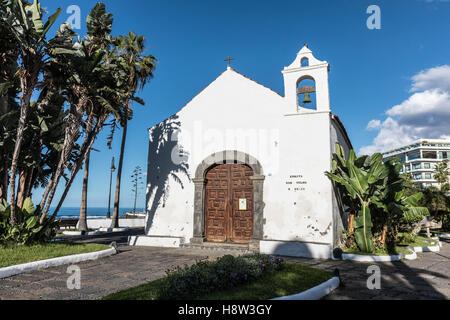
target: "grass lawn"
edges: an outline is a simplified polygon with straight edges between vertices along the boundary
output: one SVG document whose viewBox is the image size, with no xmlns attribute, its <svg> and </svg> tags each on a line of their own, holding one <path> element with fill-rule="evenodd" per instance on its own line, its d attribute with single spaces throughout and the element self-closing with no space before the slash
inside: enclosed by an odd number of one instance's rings
<svg viewBox="0 0 450 320">
<path fill-rule="evenodd" d="M 377 248 L 375 253 L 363 253 L 358 250 L 360 249 L 355 249 L 343 248 L 343 253 L 348 254 L 369 255 L 379 256 L 398 255 L 401 253 L 409 254 L 413 253 L 407 247 L 407 245 L 400 245 L 396 246 L 395 251 L 394 253 L 390 253 L 385 249 Z"/>
<path fill-rule="evenodd" d="M 413 253 L 408 249 L 408 246 L 416 247 L 420 247 L 433 246 L 437 245 L 437 241 L 429 238 L 425 236 L 417 235 L 415 241 L 411 243 L 412 242 L 400 242 L 395 248 L 395 253 L 390 253 L 384 248 L 376 248 L 376 253 L 361 253 L 358 249 L 354 248 L 343 248 L 343 252 L 347 254 L 372 255 L 379 256 L 393 255 L 397 255 L 401 253 L 409 254 Z M 399 233 L 399 237 L 401 237 L 403 233 Z"/>
<path fill-rule="evenodd" d="M 286 267 L 281 271 L 269 274 L 254 282 L 236 287 L 225 291 L 213 292 L 207 295 L 199 297 L 191 297 L 195 300 L 265 300 L 281 296 L 284 296 L 298 293 L 318 285 L 328 280 L 333 277 L 333 273 L 298 264 L 292 263 L 286 263 Z M 104 297 L 103 300 L 157 300 L 158 288 L 164 279 L 160 279 L 155 281 L 122 291 Z"/>
<path fill-rule="evenodd" d="M 437 241 L 429 238 L 425 236 L 418 235 L 413 243 L 402 243 L 398 244 L 401 246 L 405 246 L 405 247 L 409 245 L 413 247 L 417 247 L 434 246 L 437 244 Z"/>
<path fill-rule="evenodd" d="M 61 243 L 50 243 L 46 244 L 42 244 L 29 246 L 11 246 L 11 245 L 4 247 L 0 246 L 0 268 L 31 262 L 53 258 L 77 254 L 94 252 L 104 250 L 109 248 L 109 245 L 93 244 L 83 244 Z"/>
</svg>

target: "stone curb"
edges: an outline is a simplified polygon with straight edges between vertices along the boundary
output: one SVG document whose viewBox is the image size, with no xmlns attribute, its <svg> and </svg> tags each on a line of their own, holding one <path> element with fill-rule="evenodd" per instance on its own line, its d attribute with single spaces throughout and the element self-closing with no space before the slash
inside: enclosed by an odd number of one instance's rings
<svg viewBox="0 0 450 320">
<path fill-rule="evenodd" d="M 439 252 L 440 250 L 440 246 L 439 244 L 435 246 L 418 247 L 414 247 L 414 251 L 417 253 L 424 252 Z"/>
<path fill-rule="evenodd" d="M 112 233 L 120 232 L 124 232 L 129 230 L 129 227 L 125 227 L 121 228 L 100 228 L 99 231 L 102 232 L 114 232 Z"/>
<path fill-rule="evenodd" d="M 340 284 L 340 280 L 338 276 L 336 276 L 319 285 L 297 294 L 282 297 L 278 297 L 270 300 L 319 300 L 329 294 L 337 288 L 338 288 Z"/>
<path fill-rule="evenodd" d="M 0 269 L 0 279 L 10 277 L 18 274 L 25 273 L 41 269 L 76 263 L 90 260 L 94 260 L 116 254 L 118 252 L 114 246 L 110 248 L 105 250 L 95 252 L 73 255 L 43 260 L 22 264 L 1 268 Z"/>
<path fill-rule="evenodd" d="M 81 236 L 83 235 L 81 231 L 64 231 L 62 232 L 64 235 L 71 236 Z M 101 232 L 97 230 L 96 231 L 88 232 L 85 233 L 84 236 L 98 235 L 102 233 Z"/>
<path fill-rule="evenodd" d="M 405 254 L 401 253 L 398 255 L 381 256 L 369 255 L 347 254 L 343 253 L 342 256 L 342 260 L 347 260 L 361 262 L 382 262 L 399 261 L 403 258 L 407 259 L 408 260 L 413 260 L 417 259 L 417 255 L 415 250 L 411 250 L 413 249 L 411 248 L 408 249 L 413 253 L 409 254 Z"/>
</svg>

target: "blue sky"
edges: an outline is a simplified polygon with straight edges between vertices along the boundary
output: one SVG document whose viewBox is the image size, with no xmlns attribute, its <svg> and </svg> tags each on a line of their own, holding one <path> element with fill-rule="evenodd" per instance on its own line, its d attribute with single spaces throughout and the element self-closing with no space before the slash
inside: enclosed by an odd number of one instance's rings
<svg viewBox="0 0 450 320">
<path fill-rule="evenodd" d="M 423 133 L 428 138 L 450 135 L 445 123 L 450 123 L 450 99 L 447 94 L 450 90 L 450 60 L 450 1 L 408 0 L 367 1 L 363 0 L 320 1 L 204 0 L 152 0 L 148 1 L 134 0 L 122 1 L 104 1 L 108 11 L 114 14 L 113 35 L 125 34 L 132 30 L 146 36 L 148 52 L 156 56 L 159 61 L 154 78 L 140 95 L 147 103 L 146 107 L 136 106 L 134 118 L 130 124 L 123 173 L 122 206 L 131 206 L 133 201 L 130 179 L 131 171 L 138 165 L 145 169 L 148 149 L 147 129 L 176 112 L 227 68 L 224 59 L 228 56 L 234 57 L 233 68 L 283 95 L 284 91 L 281 70 L 292 62 L 304 43 L 308 44 L 316 57 L 331 63 L 330 82 L 331 108 L 341 119 L 346 127 L 355 149 L 370 152 L 389 147 L 399 141 L 406 142 Z M 116 135 L 112 151 L 106 147 L 107 130 L 101 135 L 94 146 L 102 152 L 92 154 L 88 204 L 94 207 L 107 206 L 110 157 L 119 155 L 121 131 Z M 70 16 L 65 10 L 71 5 L 78 5 L 81 10 L 82 29 L 75 31 L 84 35 L 86 17 L 96 1 L 49 0 L 40 2 L 50 13 L 60 6 L 64 11 L 57 22 L 62 23 Z M 369 30 L 366 25 L 368 5 L 377 4 L 381 10 L 381 30 Z M 65 206 L 78 206 L 81 200 L 81 171 L 67 198 Z M 426 123 L 421 123 L 424 114 L 435 113 Z M 411 128 L 413 123 L 420 123 L 421 131 Z M 141 208 L 144 202 L 144 189 L 139 198 Z M 34 196 L 40 199 L 41 192 L 37 191 Z M 432 105 L 430 110 L 428 103 L 431 99 Z"/>
</svg>

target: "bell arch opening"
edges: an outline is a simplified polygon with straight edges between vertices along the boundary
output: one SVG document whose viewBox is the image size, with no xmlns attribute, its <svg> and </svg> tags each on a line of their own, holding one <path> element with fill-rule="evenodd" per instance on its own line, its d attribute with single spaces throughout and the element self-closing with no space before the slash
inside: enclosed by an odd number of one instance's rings
<svg viewBox="0 0 450 320">
<path fill-rule="evenodd" d="M 317 110 L 316 88 L 316 84 L 314 78 L 310 76 L 304 76 L 297 80 L 297 105 L 302 108 L 308 109 Z"/>
</svg>

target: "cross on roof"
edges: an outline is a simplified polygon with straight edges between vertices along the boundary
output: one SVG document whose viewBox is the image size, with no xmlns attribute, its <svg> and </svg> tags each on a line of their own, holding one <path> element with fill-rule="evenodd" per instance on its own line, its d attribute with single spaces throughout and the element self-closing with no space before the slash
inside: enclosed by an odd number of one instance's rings
<svg viewBox="0 0 450 320">
<path fill-rule="evenodd" d="M 236 60 L 235 59 L 230 57 L 229 55 L 228 58 L 223 61 L 228 61 L 228 67 L 232 66 L 231 65 L 230 63 L 232 60 Z"/>
</svg>

